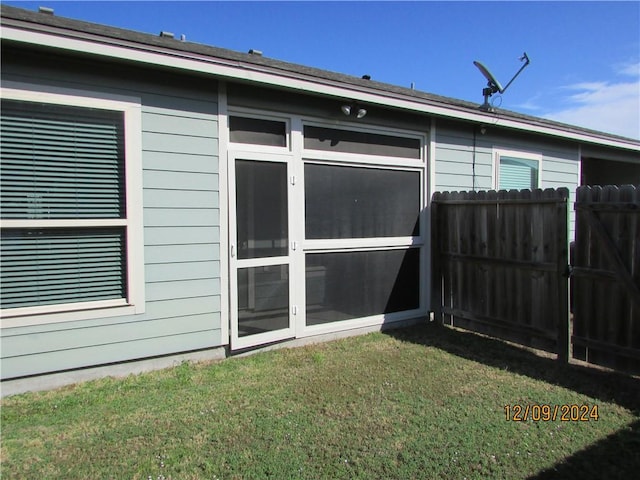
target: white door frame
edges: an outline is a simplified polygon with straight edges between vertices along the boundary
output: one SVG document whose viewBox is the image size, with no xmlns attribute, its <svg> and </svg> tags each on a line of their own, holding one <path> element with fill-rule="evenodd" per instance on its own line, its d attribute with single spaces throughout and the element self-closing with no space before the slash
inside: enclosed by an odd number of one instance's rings
<svg viewBox="0 0 640 480">
<path fill-rule="evenodd" d="M 297 245 L 292 239 L 292 233 L 294 229 L 294 215 L 292 211 L 292 156 L 288 154 L 279 154 L 240 150 L 228 150 L 228 169 L 229 247 L 229 306 L 231 342 L 230 349 L 236 350 L 287 339 L 295 337 L 295 307 L 292 306 L 296 295 L 295 282 L 295 273 L 293 267 L 292 251 L 296 249 Z M 237 251 L 236 172 L 236 160 L 244 160 L 285 164 L 287 168 L 287 203 L 288 225 L 288 241 L 287 256 L 265 257 L 246 259 L 238 259 Z M 239 336 L 238 315 L 238 268 L 265 267 L 276 265 L 287 265 L 289 281 L 289 304 L 288 308 L 289 316 L 289 322 L 287 328 L 243 336 Z"/>
</svg>

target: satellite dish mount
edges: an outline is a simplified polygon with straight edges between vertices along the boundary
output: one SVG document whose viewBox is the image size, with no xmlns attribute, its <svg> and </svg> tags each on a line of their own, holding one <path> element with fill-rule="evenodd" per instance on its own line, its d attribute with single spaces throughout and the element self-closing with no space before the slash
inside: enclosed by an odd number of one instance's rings
<svg viewBox="0 0 640 480">
<path fill-rule="evenodd" d="M 486 87 L 482 91 L 484 98 L 484 102 L 479 108 L 486 111 L 493 111 L 493 107 L 489 103 L 489 98 L 496 93 L 504 93 L 513 82 L 518 75 L 531 63 L 525 51 L 520 59 L 524 63 L 504 88 L 484 64 L 478 61 L 473 62 L 487 80 L 488 82 Z"/>
</svg>

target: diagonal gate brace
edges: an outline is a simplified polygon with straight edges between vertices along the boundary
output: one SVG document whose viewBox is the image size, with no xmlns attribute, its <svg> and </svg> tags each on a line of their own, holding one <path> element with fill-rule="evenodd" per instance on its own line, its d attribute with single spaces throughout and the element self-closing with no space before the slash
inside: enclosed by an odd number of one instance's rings
<svg viewBox="0 0 640 480">
<path fill-rule="evenodd" d="M 636 306 L 640 309 L 640 289 L 627 269 L 614 242 L 608 234 L 604 226 L 593 210 L 584 209 L 585 216 L 592 229 L 603 243 L 605 247 L 604 251 L 609 260 L 613 265 L 616 272 L 616 277 L 621 284 L 625 287 Z"/>
</svg>

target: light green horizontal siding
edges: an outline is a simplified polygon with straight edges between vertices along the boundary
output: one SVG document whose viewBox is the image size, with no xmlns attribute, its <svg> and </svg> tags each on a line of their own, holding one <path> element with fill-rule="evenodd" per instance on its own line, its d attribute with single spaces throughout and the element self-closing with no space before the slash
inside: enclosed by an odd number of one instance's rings
<svg viewBox="0 0 640 480">
<path fill-rule="evenodd" d="M 169 152 L 145 152 L 143 157 L 145 166 L 149 170 L 161 171 L 184 172 L 203 173 L 216 174 L 219 170 L 217 156 L 209 155 L 178 154 Z"/>
<path fill-rule="evenodd" d="M 211 121 L 183 116 L 179 116 L 168 114 L 162 114 L 150 112 L 147 110 L 142 120 L 142 128 L 144 132 L 165 135 L 169 135 L 169 139 L 176 135 L 190 137 L 200 137 L 211 141 L 213 132 L 215 134 L 215 124 Z"/>
<path fill-rule="evenodd" d="M 95 344 L 72 349 L 66 348 L 41 354 L 36 354 L 8 357 L 3 359 L 2 368 L 3 379 L 12 376 L 25 376 L 41 370 L 43 362 L 48 362 L 59 370 L 65 370 L 111 363 L 113 358 L 119 358 L 122 354 L 123 345 L 120 341 L 108 344 Z M 211 344 L 221 345 L 220 330 L 204 330 L 184 333 L 175 333 L 167 335 L 141 339 L 132 339 L 127 341 L 128 357 L 132 359 L 140 359 L 162 355 L 174 349 L 176 344 L 180 345 L 183 351 L 187 351 L 208 348 Z M 208 314 L 206 323 L 219 323 L 219 315 Z"/>
<path fill-rule="evenodd" d="M 213 294 L 220 295 L 220 277 L 216 278 L 206 278 L 194 280 L 190 279 L 182 281 L 166 281 L 147 284 L 146 297 L 148 301 L 152 301 L 161 300 L 168 297 L 176 299 L 181 298 L 191 298 L 200 297 Z"/>
<path fill-rule="evenodd" d="M 32 335 L 16 335 L 12 344 L 7 347 L 7 356 L 22 356 L 68 349 L 76 349 L 85 347 L 82 333 L 85 328 L 66 328 L 66 324 L 59 324 L 59 330 L 47 334 L 48 343 L 45 348 L 32 342 Z M 156 329 L 161 329 L 165 335 L 180 334 L 187 326 L 187 330 L 199 331 L 209 321 L 202 316 L 210 315 L 207 311 L 203 313 L 190 315 L 180 317 L 180 322 L 175 322 L 175 317 L 169 316 L 151 321 L 139 321 L 128 325 L 128 339 L 133 340 L 142 340 L 154 337 L 152 326 Z M 101 332 L 100 345 L 122 342 L 120 330 L 122 325 L 115 324 L 103 326 Z"/>
<path fill-rule="evenodd" d="M 219 208 L 219 196 L 218 192 L 214 190 L 208 191 L 182 191 L 179 196 L 173 195 L 173 191 L 168 189 L 148 189 L 144 191 L 144 204 L 154 205 L 154 208 L 196 209 L 200 208 L 204 205 L 208 208 Z"/>
<path fill-rule="evenodd" d="M 508 134 L 488 126 L 485 136 L 477 132 L 475 140 L 475 156 L 473 141 L 473 127 L 443 121 L 437 123 L 436 134 L 435 177 L 436 191 L 487 190 L 493 189 L 493 148 L 536 153 L 542 155 L 541 188 L 567 187 L 570 192 L 569 200 L 572 205 L 575 200 L 575 191 L 580 182 L 579 173 L 580 163 L 577 145 L 544 137 L 514 133 Z M 575 222 L 575 213 L 570 209 L 570 237 L 573 238 Z M 472 177 L 475 169 L 475 179 Z"/>
<path fill-rule="evenodd" d="M 444 175 L 448 174 L 453 175 L 470 175 L 472 172 L 472 164 L 468 163 L 462 163 L 457 161 L 455 162 L 441 162 L 438 167 L 437 171 L 439 175 Z M 491 178 L 492 172 L 492 166 L 489 164 L 476 164 L 475 169 L 475 174 L 478 176 Z"/>
<path fill-rule="evenodd" d="M 219 245 L 220 233 L 219 225 L 209 227 L 184 227 L 179 229 L 172 227 L 145 227 L 145 245 L 150 246 L 150 245 L 197 244 Z"/>
<path fill-rule="evenodd" d="M 217 174 L 207 173 L 184 172 L 174 171 L 152 170 L 148 169 L 143 172 L 143 183 L 146 189 L 157 189 L 187 191 L 217 191 L 219 179 Z M 179 194 L 176 194 L 174 199 L 179 200 Z"/>
<path fill-rule="evenodd" d="M 473 131 L 472 127 L 464 129 L 456 126 L 439 126 L 436 130 L 436 150 L 435 173 L 436 191 L 450 191 L 490 189 L 492 181 L 492 157 L 491 148 L 479 133 L 476 137 L 475 153 L 473 145 Z"/>
<path fill-rule="evenodd" d="M 219 262 L 215 261 L 210 262 L 168 263 L 147 265 L 145 269 L 145 278 L 147 283 L 155 281 L 160 278 L 164 281 L 215 278 L 219 278 L 220 274 L 220 267 Z"/>
<path fill-rule="evenodd" d="M 147 146 L 146 151 L 157 152 L 169 152 L 173 153 L 198 155 L 204 152 L 213 152 L 218 150 L 217 140 L 211 138 L 197 137 L 185 135 L 174 135 L 162 133 L 150 132 L 143 131 L 142 139 L 143 144 Z"/>
<path fill-rule="evenodd" d="M 220 346 L 229 340 L 221 338 L 219 205 L 217 95 L 215 82 L 193 85 L 154 75 L 129 75 L 125 82 L 122 76 L 60 68 L 45 70 L 31 62 L 23 65 L 3 64 L 2 78 L 7 80 L 139 97 L 142 104 L 143 201 L 146 310 L 142 315 L 100 318 L 6 329 L 1 330 L 2 378 L 10 378 Z"/>
<path fill-rule="evenodd" d="M 192 244 L 188 245 L 174 244 L 168 245 L 148 245 L 145 249 L 145 263 L 148 265 L 162 263 L 175 263 L 220 260 L 219 248 L 211 248 L 210 244 Z"/>
<path fill-rule="evenodd" d="M 185 227 L 214 225 L 219 223 L 219 213 L 218 209 L 210 208 L 193 209 L 182 208 L 178 209 L 160 208 L 147 208 L 144 212 L 144 224 L 150 227 L 176 226 Z"/>
</svg>

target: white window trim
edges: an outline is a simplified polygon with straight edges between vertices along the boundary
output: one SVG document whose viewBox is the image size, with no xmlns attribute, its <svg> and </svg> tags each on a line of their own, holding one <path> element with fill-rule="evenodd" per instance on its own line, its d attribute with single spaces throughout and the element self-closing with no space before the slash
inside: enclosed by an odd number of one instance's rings
<svg viewBox="0 0 640 480">
<path fill-rule="evenodd" d="M 493 149 L 492 182 L 492 188 L 498 191 L 500 182 L 499 176 L 500 164 L 500 159 L 502 156 L 520 158 L 527 160 L 532 160 L 538 162 L 538 183 L 536 188 L 541 188 L 542 182 L 542 154 L 538 153 L 522 151 L 495 148 Z"/>
<path fill-rule="evenodd" d="M 285 123 L 285 139 L 286 145 L 283 147 L 255 144 L 232 142 L 229 138 L 228 142 L 229 148 L 235 150 L 241 150 L 249 152 L 264 153 L 291 153 L 291 118 L 287 116 L 279 116 L 271 114 L 267 114 L 246 108 L 238 107 L 228 107 L 226 114 L 226 123 L 224 127 L 230 137 L 229 122 L 229 117 L 240 117 L 279 122 Z"/>
<path fill-rule="evenodd" d="M 1 328 L 8 328 L 138 314 L 144 313 L 145 307 L 142 173 L 142 138 L 141 103 L 139 98 L 52 87 L 47 87 L 17 82 L 4 82 L 1 94 L 2 98 L 20 101 L 41 102 L 55 105 L 105 109 L 124 112 L 126 206 L 127 218 L 111 220 L 2 220 L 2 228 L 119 226 L 126 226 L 128 298 L 106 301 L 85 302 L 7 309 L 1 312 L 2 320 Z"/>
</svg>

